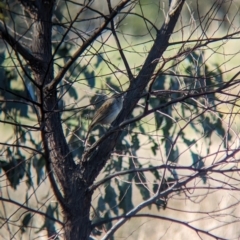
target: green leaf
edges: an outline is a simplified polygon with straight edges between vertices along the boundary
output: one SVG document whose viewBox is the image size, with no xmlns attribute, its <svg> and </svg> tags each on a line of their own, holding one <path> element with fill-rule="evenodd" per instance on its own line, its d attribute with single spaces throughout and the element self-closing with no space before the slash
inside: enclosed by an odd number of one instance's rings
<svg viewBox="0 0 240 240">
<path fill-rule="evenodd" d="M 160 198 L 156 200 L 155 203 L 158 210 L 162 209 L 166 210 L 165 209 L 167 205 L 167 203 L 166 198 L 161 198 L 160 200 Z M 167 181 L 164 179 L 163 179 L 160 191 L 161 192 L 167 189 L 168 188 Z M 159 192 L 159 183 L 154 180 L 153 188 L 153 192 L 156 193 L 158 190 Z"/>
<path fill-rule="evenodd" d="M 177 163 L 176 162 L 178 161 L 179 153 L 178 147 L 176 144 L 173 148 L 172 145 L 172 143 L 170 141 L 170 139 L 166 141 L 165 144 L 166 155 L 168 156 L 168 160 L 171 162 Z"/>
<path fill-rule="evenodd" d="M 7 178 L 10 183 L 11 187 L 13 187 L 15 190 L 18 185 L 19 185 L 20 181 L 24 176 L 25 175 L 25 171 L 26 161 L 23 159 L 13 159 L 9 161 L 9 162 L 1 160 L 0 163 L 0 168 L 2 168 L 6 174 Z"/>
<path fill-rule="evenodd" d="M 191 151 L 191 155 L 193 164 L 192 164 L 194 168 L 199 168 L 199 159 L 200 159 L 198 154 L 195 154 L 195 153 Z"/>
<path fill-rule="evenodd" d="M 155 179 L 160 180 L 161 177 L 158 170 L 157 169 L 153 169 L 152 171 L 151 169 L 151 173 L 154 175 Z M 149 167 L 151 168 L 155 167 L 154 166 L 150 164 Z"/>
<path fill-rule="evenodd" d="M 104 214 L 104 219 L 108 219 L 111 218 L 111 213 L 112 212 L 108 211 Z M 106 229 L 108 230 L 112 227 L 112 223 L 110 220 L 109 222 L 105 224 Z"/>
<path fill-rule="evenodd" d="M 34 156 L 33 163 L 33 167 L 35 168 L 37 175 L 37 184 L 39 184 L 42 178 L 44 173 L 45 159 L 42 157 L 39 158 L 35 157 Z"/>
<path fill-rule="evenodd" d="M 65 61 L 67 61 L 69 58 L 69 53 L 71 48 L 71 44 L 67 43 L 63 44 L 65 45 L 61 45 L 61 46 L 58 50 L 58 55 L 60 56 L 64 56 Z"/>
<path fill-rule="evenodd" d="M 117 92 L 121 92 L 122 90 L 119 86 L 118 82 L 116 81 L 114 81 L 116 80 L 110 77 L 107 77 L 105 78 L 107 83 L 108 84 L 113 87 L 114 87 L 115 91 Z"/>
<path fill-rule="evenodd" d="M 165 210 L 167 205 L 167 203 L 166 199 L 156 199 L 155 203 L 158 210 L 162 209 Z"/>
<path fill-rule="evenodd" d="M 171 137 L 170 130 L 174 125 L 175 127 L 175 124 L 173 124 L 172 120 L 168 118 L 164 118 L 167 120 L 165 122 L 167 123 L 162 127 L 163 133 L 165 137 L 169 138 L 170 135 Z"/>
<path fill-rule="evenodd" d="M 178 180 L 178 178 L 179 180 L 178 175 L 175 169 L 174 169 L 170 170 L 170 171 L 172 175 L 174 180 Z"/>
<path fill-rule="evenodd" d="M 48 233 L 48 235 L 52 236 L 54 239 L 58 239 L 57 236 L 58 233 L 55 228 L 55 223 L 54 221 L 49 219 L 50 218 L 45 217 L 45 220 L 43 224 L 35 233 L 38 233 L 44 230 L 45 229 L 47 229 Z M 52 204 L 53 203 L 49 204 L 46 211 L 46 215 L 50 216 L 50 217 L 54 218 L 54 213 L 57 213 L 58 205 L 57 203 L 54 208 L 52 205 Z"/>
<path fill-rule="evenodd" d="M 115 172 L 123 170 L 122 169 L 123 157 L 119 157 L 114 161 L 112 162 L 113 166 L 113 168 L 115 171 Z"/>
<path fill-rule="evenodd" d="M 94 71 L 91 71 L 91 72 L 87 70 L 83 72 L 85 73 L 84 74 L 87 81 L 90 87 L 90 88 L 94 88 L 95 86 L 95 75 Z"/>
<path fill-rule="evenodd" d="M 4 61 L 6 56 L 5 55 L 5 51 L 1 51 L 0 54 L 0 64 L 1 66 Z M 0 6 L 1 8 L 1 4 Z"/>
<path fill-rule="evenodd" d="M 109 184 L 108 184 L 105 189 L 105 199 L 104 197 L 105 202 L 109 205 L 110 209 L 117 215 L 118 215 L 118 209 L 117 200 L 116 202 L 117 195 L 114 188 Z"/>
<path fill-rule="evenodd" d="M 141 195 L 143 199 L 143 200 L 147 200 L 150 196 L 150 195 L 147 184 L 146 183 L 146 178 L 144 174 L 145 173 L 137 173 L 139 174 L 135 174 L 134 178 L 136 186 L 140 191 Z"/>
<path fill-rule="evenodd" d="M 122 184 L 118 184 L 118 189 L 120 193 L 118 198 L 119 202 L 118 207 L 123 210 L 124 214 L 131 210 L 134 206 L 132 202 L 132 186 L 131 182 L 129 183 L 127 183 L 131 180 L 129 179 L 128 178 L 127 182 L 123 182 Z"/>
<path fill-rule="evenodd" d="M 69 96 L 73 98 L 75 99 L 73 100 L 77 100 L 78 99 L 78 95 L 76 89 L 72 87 L 71 86 L 68 90 Z"/>
<path fill-rule="evenodd" d="M 49 236 L 52 236 L 52 238 L 57 239 L 56 237 L 58 233 L 56 230 L 55 226 L 55 222 L 52 220 L 50 220 L 47 216 L 45 219 L 45 226 L 47 230 Z M 49 204 L 47 208 L 46 214 L 49 216 L 54 218 L 54 214 L 58 207 L 58 205 L 57 203 L 55 207 L 52 206 L 52 204 Z"/>
<path fill-rule="evenodd" d="M 105 201 L 102 197 L 101 195 L 98 200 L 98 205 L 97 203 L 98 209 L 100 212 L 104 212 L 106 210 Z"/>
<path fill-rule="evenodd" d="M 138 126 L 141 133 L 144 134 L 145 134 L 145 130 L 143 126 L 141 125 L 143 124 L 139 124 Z"/>
<path fill-rule="evenodd" d="M 157 153 L 158 148 L 159 150 L 159 145 L 152 139 L 154 138 L 149 137 L 152 141 L 153 146 L 152 144 L 151 148 L 152 152 L 154 155 L 155 157 Z"/>
<path fill-rule="evenodd" d="M 217 132 L 221 137 L 225 137 L 225 129 L 223 127 L 222 121 L 219 119 L 217 119 L 216 125 L 215 123 L 216 128 L 215 128 Z"/>
<path fill-rule="evenodd" d="M 164 89 L 166 88 L 164 86 L 167 79 L 167 78 L 165 75 L 161 74 L 160 74 L 156 79 L 153 85 L 153 89 L 155 90 Z"/>
<path fill-rule="evenodd" d="M 193 162 L 193 166 L 196 170 L 197 169 L 201 170 L 205 166 L 204 162 L 203 162 L 201 157 L 198 157 L 200 156 L 196 154 L 191 151 L 191 154 Z M 202 171 L 200 176 L 203 181 L 204 185 L 205 184 L 207 180 L 206 176 L 206 173 L 203 171 Z"/>
<path fill-rule="evenodd" d="M 27 213 L 24 217 L 21 223 L 21 231 L 23 234 L 26 230 L 24 229 L 28 228 L 28 225 L 32 217 L 31 213 Z"/>
<path fill-rule="evenodd" d="M 101 54 L 97 54 L 96 57 L 97 57 L 97 61 L 95 65 L 96 69 L 103 61 L 103 58 Z"/>
<path fill-rule="evenodd" d="M 140 144 L 139 140 L 138 135 L 136 132 L 133 136 L 132 134 L 132 144 L 135 150 L 138 150 L 140 148 Z"/>
<path fill-rule="evenodd" d="M 188 147 L 192 146 L 195 142 L 195 140 L 190 140 L 186 138 L 184 133 L 182 132 L 181 131 L 181 136 L 184 142 Z"/>
<path fill-rule="evenodd" d="M 156 112 L 154 113 L 156 125 L 156 130 L 158 130 L 161 126 L 163 122 L 163 117 L 160 113 Z"/>
<path fill-rule="evenodd" d="M 27 176 L 26 184 L 28 185 L 28 189 L 29 188 L 33 186 L 33 183 L 32 178 L 33 180 L 31 173 L 31 165 L 28 161 L 26 168 L 26 178 Z"/>
</svg>

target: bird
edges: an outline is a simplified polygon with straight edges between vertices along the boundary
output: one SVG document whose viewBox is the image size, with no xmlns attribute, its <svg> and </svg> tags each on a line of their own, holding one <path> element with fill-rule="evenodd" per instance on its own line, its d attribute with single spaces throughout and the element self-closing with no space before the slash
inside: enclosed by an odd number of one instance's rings
<svg viewBox="0 0 240 240">
<path fill-rule="evenodd" d="M 115 94 L 106 100 L 102 105 L 96 112 L 93 117 L 86 136 L 85 145 L 86 146 L 88 139 L 89 134 L 91 131 L 95 126 L 100 124 L 105 125 L 111 124 L 116 118 L 121 110 L 122 110 L 123 103 L 125 94 L 121 93 L 119 94 Z"/>
</svg>

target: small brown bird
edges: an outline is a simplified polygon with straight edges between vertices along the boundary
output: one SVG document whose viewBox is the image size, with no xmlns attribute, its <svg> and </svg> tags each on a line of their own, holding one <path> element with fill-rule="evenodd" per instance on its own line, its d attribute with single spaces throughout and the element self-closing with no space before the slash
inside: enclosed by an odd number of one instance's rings
<svg viewBox="0 0 240 240">
<path fill-rule="evenodd" d="M 116 118 L 121 110 L 122 110 L 123 102 L 125 94 L 121 93 L 119 94 L 115 94 L 104 102 L 101 107 L 97 110 L 93 117 L 92 121 L 90 125 L 86 136 L 85 145 L 87 144 L 89 134 L 94 127 L 99 124 L 108 125 L 106 124 L 111 124 Z"/>
</svg>

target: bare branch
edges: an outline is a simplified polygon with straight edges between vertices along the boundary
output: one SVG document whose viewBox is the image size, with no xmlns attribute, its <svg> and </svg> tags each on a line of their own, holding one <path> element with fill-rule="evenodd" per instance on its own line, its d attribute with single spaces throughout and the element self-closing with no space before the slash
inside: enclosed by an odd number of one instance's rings
<svg viewBox="0 0 240 240">
<path fill-rule="evenodd" d="M 28 102 L 34 104 L 32 105 L 41 106 L 38 102 L 34 101 L 33 100 L 18 94 L 10 90 L 0 87 L 0 90 L 4 91 L 2 92 L 7 92 L 19 98 L 19 99 L 23 99 Z"/>
<path fill-rule="evenodd" d="M 233 157 L 239 150 L 237 149 L 232 153 L 227 156 L 216 164 L 201 170 L 198 172 L 191 175 L 188 175 L 188 177 L 177 181 L 167 189 L 164 191 L 160 191 L 156 193 L 156 194 L 145 201 L 141 203 L 133 209 L 128 212 L 125 216 L 129 217 L 134 215 L 147 206 L 148 206 L 153 203 L 159 198 L 164 198 L 168 196 L 176 190 L 180 189 L 188 183 L 200 176 L 202 175 L 202 171 L 203 170 L 203 172 L 207 172 L 210 171 L 216 167 L 220 164 L 226 162 L 226 161 L 229 157 Z M 127 218 L 124 218 L 120 220 L 110 229 L 102 240 L 106 240 L 113 236 L 114 232 L 128 220 Z"/>
<path fill-rule="evenodd" d="M 95 30 L 93 35 L 87 39 L 79 49 L 75 52 L 71 58 L 65 65 L 62 69 L 57 75 L 53 81 L 45 86 L 45 89 L 49 91 L 57 86 L 57 85 L 61 80 L 67 71 L 76 60 L 91 44 L 96 38 L 102 34 L 102 32 L 112 20 L 118 13 L 123 8 L 124 8 L 127 3 L 131 1 L 129 0 L 123 0 L 120 4 L 115 7 L 114 10 L 107 19 L 99 28 Z"/>
<path fill-rule="evenodd" d="M 31 130 L 39 131 L 40 129 L 41 128 L 32 126 L 19 123 L 17 123 L 6 121 L 0 120 L 1 123 L 2 121 L 2 123 L 16 126 L 21 127 L 28 129 L 33 129 Z"/>
<path fill-rule="evenodd" d="M 26 206 L 27 205 L 21 204 L 20 203 L 10 199 L 5 199 L 7 198 L 0 197 L 0 199 L 1 201 L 8 202 L 20 207 L 22 209 L 24 209 L 30 212 L 32 212 L 43 216 L 49 219 L 62 225 L 64 225 L 64 223 L 63 223 L 57 219 L 54 218 L 50 216 L 45 213 L 38 210 L 36 210 Z"/>
<path fill-rule="evenodd" d="M 37 60 L 30 52 L 30 50 L 25 48 L 20 42 L 10 35 L 6 28 L 3 25 L 1 21 L 0 23 L 0 37 L 9 44 L 12 48 L 13 49 L 19 53 L 26 61 L 31 62 L 37 61 Z"/>
<path fill-rule="evenodd" d="M 37 149 L 22 145 L 18 144 L 14 144 L 10 143 L 12 144 L 1 142 L 0 141 L 0 145 L 11 147 L 15 147 L 25 149 L 30 150 L 37 153 L 41 155 L 43 155 L 43 153 L 38 150 Z"/>
<path fill-rule="evenodd" d="M 135 106 L 141 97 L 143 91 L 149 82 L 158 63 L 160 58 L 168 45 L 168 41 L 174 28 L 176 23 L 177 23 L 178 17 L 181 11 L 184 1 L 179 0 L 173 3 L 177 5 L 177 6 L 171 8 L 176 8 L 177 12 L 171 15 L 171 19 L 169 16 L 166 19 L 164 24 L 161 29 L 158 33 L 155 41 L 139 74 L 135 80 L 131 82 L 128 93 L 127 98 L 124 102 L 124 106 L 122 111 L 119 115 L 117 119 L 113 124 L 113 126 L 117 126 L 122 122 L 125 117 L 129 116 Z M 91 158 L 92 159 L 98 159 L 98 163 L 101 159 L 106 161 L 107 156 L 109 156 L 110 152 L 114 146 L 118 136 L 121 133 L 116 133 L 112 136 L 111 140 L 107 140 L 109 143 L 101 145 L 99 149 L 95 151 Z M 91 148 L 87 150 L 83 156 L 83 161 L 86 161 L 90 154 L 90 152 L 94 150 L 96 146 L 99 142 L 94 144 Z M 113 134 L 115 131 L 114 127 L 113 130 L 110 130 Z M 142 118 L 136 117 L 135 121 Z M 105 147 L 108 146 L 108 149 Z M 121 123 L 121 127 L 123 126 Z M 103 155 L 106 154 L 106 156 Z"/>
<path fill-rule="evenodd" d="M 111 30 L 115 39 L 116 43 L 117 44 L 119 53 L 125 66 L 128 76 L 129 80 L 132 81 L 134 77 L 132 73 L 131 69 L 126 58 L 122 48 L 118 37 L 116 32 L 114 24 L 114 20 L 112 18 L 111 25 Z M 111 1 L 108 0 L 108 5 L 109 11 L 110 13 L 115 10 L 112 10 Z"/>
<path fill-rule="evenodd" d="M 98 222 L 93 224 L 92 227 L 93 228 L 97 226 L 101 226 L 103 224 L 109 223 L 109 222 L 120 219 L 124 218 L 124 219 L 128 220 L 132 218 L 143 218 L 141 217 L 153 218 L 161 220 L 168 221 L 172 222 L 177 223 L 191 229 L 197 233 L 201 233 L 219 240 L 227 240 L 226 238 L 222 238 L 210 233 L 209 231 L 206 231 L 199 228 L 197 228 L 191 225 L 187 222 L 182 220 L 178 220 L 175 218 L 171 218 L 158 215 L 150 214 L 134 214 L 130 216 L 126 215 L 114 217 L 104 220 Z M 104 237 L 103 239 L 105 239 Z"/>
<path fill-rule="evenodd" d="M 34 1 L 28 0 L 18 0 L 18 1 L 31 16 L 36 17 L 38 12 L 38 9 Z"/>
</svg>

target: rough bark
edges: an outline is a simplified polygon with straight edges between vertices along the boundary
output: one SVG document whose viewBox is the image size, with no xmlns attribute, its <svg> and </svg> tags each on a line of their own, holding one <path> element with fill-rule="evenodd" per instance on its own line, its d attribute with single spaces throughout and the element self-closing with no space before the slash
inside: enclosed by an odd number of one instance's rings
<svg viewBox="0 0 240 240">
<path fill-rule="evenodd" d="M 145 62 L 141 70 L 136 78 L 132 80 L 128 90 L 128 93 L 124 102 L 123 109 L 116 120 L 113 124 L 113 126 L 117 126 L 127 118 L 133 110 L 141 97 L 143 92 L 146 88 L 150 81 L 153 75 L 157 65 L 159 61 L 169 44 L 169 40 L 178 20 L 185 0 L 173 0 L 171 3 L 168 14 L 162 27 L 157 33 L 157 36 Z M 97 150 L 94 148 L 89 150 L 89 152 L 85 155 L 83 160 L 81 163 L 83 169 L 88 169 L 87 172 L 91 177 L 91 181 L 95 179 L 105 164 L 108 158 L 116 144 L 118 138 L 120 134 L 120 129 L 118 132 L 114 132 L 106 139 L 100 142 Z"/>
<path fill-rule="evenodd" d="M 36 2 L 38 10 L 37 19 L 34 23 L 34 29 L 32 50 L 33 54 L 38 61 L 32 61 L 30 64 L 34 72 L 34 76 L 35 80 L 41 88 L 37 91 L 38 100 L 41 104 L 40 115 L 42 131 L 42 139 L 44 147 L 48 174 L 49 174 L 54 191 L 63 208 L 65 220 L 65 236 L 67 240 L 88 239 L 90 232 L 90 222 L 89 217 L 91 198 L 91 194 L 90 192 L 86 194 L 87 185 L 80 175 L 80 171 L 76 171 L 77 167 L 70 153 L 63 131 L 58 106 L 58 102 L 56 86 L 48 91 L 49 90 L 44 90 L 46 85 L 50 83 L 53 79 L 53 64 L 51 38 L 52 25 L 51 20 L 54 1 L 39 1 Z M 53 171 L 61 185 L 62 193 L 58 189 L 53 176 Z M 42 64 L 35 65 L 36 62 L 41 62 Z"/>
<path fill-rule="evenodd" d="M 32 53 L 22 46 L 10 36 L 6 30 L 0 26 L 0 36 L 6 40 L 11 45 L 14 50 L 22 55 L 32 68 L 37 88 L 37 97 L 40 104 L 39 111 L 39 118 L 46 162 L 46 166 L 55 195 L 61 204 L 65 218 L 65 235 L 67 240 L 80 240 L 88 239 L 91 229 L 90 212 L 92 192 L 88 190 L 104 166 L 117 142 L 120 131 L 112 133 L 108 138 L 100 143 L 97 148 L 93 149 L 83 156 L 82 160 L 79 165 L 76 165 L 71 155 L 63 132 L 60 114 L 59 114 L 57 93 L 56 88 L 59 82 L 68 68 L 67 66 L 54 80 L 53 69 L 53 62 L 51 36 L 52 26 L 51 19 L 55 2 L 52 0 L 36 0 L 34 3 L 34 28 L 32 47 Z M 129 89 L 129 93 L 125 101 L 123 111 L 115 122 L 115 126 L 119 125 L 133 110 L 150 80 L 152 76 L 160 58 L 168 45 L 168 41 L 172 33 L 178 19 L 184 0 L 173 0 L 171 6 L 168 16 L 163 26 L 157 33 L 157 37 L 151 49 L 142 69 L 136 79 L 132 79 Z M 106 21 L 110 22 L 114 16 L 130 1 L 126 0 L 121 2 L 119 6 Z M 76 52 L 74 60 L 83 52 L 85 48 L 81 48 Z M 26 3 L 31 5 L 31 1 L 21 0 L 22 4 L 30 9 Z M 103 24 L 103 29 L 87 42 L 89 45 L 105 27 Z M 53 172 L 60 184 L 61 190 L 57 187 Z M 72 62 L 67 63 L 70 67 Z"/>
</svg>

